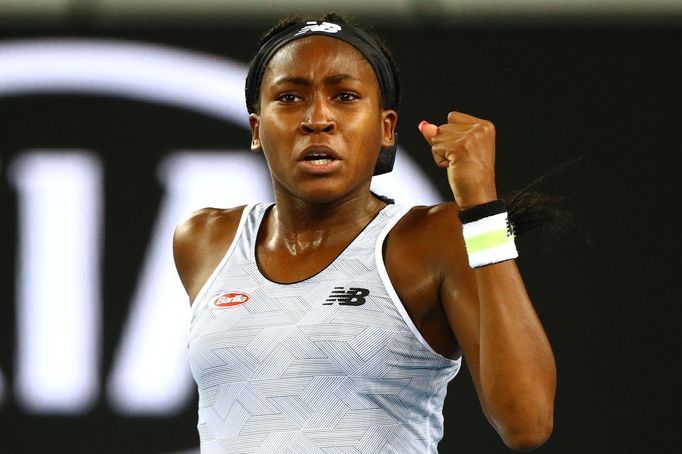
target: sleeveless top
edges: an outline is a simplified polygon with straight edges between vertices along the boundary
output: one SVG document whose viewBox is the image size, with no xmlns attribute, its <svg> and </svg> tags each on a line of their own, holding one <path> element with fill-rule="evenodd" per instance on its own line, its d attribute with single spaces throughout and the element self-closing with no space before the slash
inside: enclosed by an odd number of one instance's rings
<svg viewBox="0 0 682 454">
<path fill-rule="evenodd" d="M 202 454 L 227 453 L 437 453 L 437 445 L 443 435 L 443 406 L 448 384 L 460 368 L 461 359 L 451 360 L 435 352 L 417 330 L 399 299 L 389 279 L 382 257 L 382 244 L 389 231 L 410 208 L 388 204 L 328 267 L 311 277 L 292 284 L 275 283 L 263 276 L 256 263 L 255 254 L 257 233 L 265 212 L 270 205 L 259 204 L 245 208 L 235 237 L 225 256 L 199 293 L 193 305 L 188 344 L 191 370 L 199 391 L 198 429 Z"/>
</svg>

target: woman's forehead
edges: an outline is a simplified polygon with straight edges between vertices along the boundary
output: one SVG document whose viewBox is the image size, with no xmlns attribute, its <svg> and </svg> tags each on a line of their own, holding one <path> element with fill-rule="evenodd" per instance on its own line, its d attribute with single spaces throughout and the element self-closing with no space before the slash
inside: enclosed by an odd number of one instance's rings
<svg viewBox="0 0 682 454">
<path fill-rule="evenodd" d="M 373 69 L 361 52 L 351 45 L 338 39 L 324 36 L 310 36 L 293 41 L 279 49 L 268 64 L 263 77 L 263 82 L 271 83 L 280 77 L 295 76 L 305 76 L 310 74 L 333 73 L 344 72 L 361 79 L 368 78 L 377 82 Z"/>
</svg>

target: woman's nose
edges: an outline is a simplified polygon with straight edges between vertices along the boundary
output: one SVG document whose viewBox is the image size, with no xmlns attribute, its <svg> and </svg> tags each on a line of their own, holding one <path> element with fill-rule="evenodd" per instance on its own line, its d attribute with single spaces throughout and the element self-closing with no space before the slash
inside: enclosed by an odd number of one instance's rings
<svg viewBox="0 0 682 454">
<path fill-rule="evenodd" d="M 333 118 L 332 112 L 325 100 L 318 97 L 312 102 L 307 110 L 304 120 L 301 122 L 300 126 L 304 133 L 334 133 L 337 124 Z"/>
</svg>

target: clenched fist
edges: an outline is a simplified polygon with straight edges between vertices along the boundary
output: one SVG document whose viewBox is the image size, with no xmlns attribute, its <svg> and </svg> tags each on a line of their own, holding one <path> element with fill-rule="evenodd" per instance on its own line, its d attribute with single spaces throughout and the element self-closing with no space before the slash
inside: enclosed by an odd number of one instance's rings
<svg viewBox="0 0 682 454">
<path fill-rule="evenodd" d="M 449 183 L 454 195 L 456 203 L 463 209 L 497 199 L 495 180 L 495 128 L 492 122 L 459 112 L 449 112 L 447 124 L 439 126 L 423 121 L 419 125 L 419 130 L 430 145 L 433 157 L 437 165 L 447 169 Z"/>
</svg>

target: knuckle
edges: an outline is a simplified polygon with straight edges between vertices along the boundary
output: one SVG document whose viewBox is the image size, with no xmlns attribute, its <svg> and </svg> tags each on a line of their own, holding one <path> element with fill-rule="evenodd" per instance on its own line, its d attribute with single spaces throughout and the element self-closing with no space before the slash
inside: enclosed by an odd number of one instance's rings
<svg viewBox="0 0 682 454">
<path fill-rule="evenodd" d="M 434 157 L 439 157 L 437 158 L 442 159 L 448 155 L 451 151 L 446 148 L 447 147 L 439 146 L 436 146 L 432 147 L 432 153 Z"/>
<path fill-rule="evenodd" d="M 493 133 L 495 132 L 495 128 L 494 124 L 490 121 L 488 120 L 484 120 L 481 124 L 481 125 L 485 132 L 489 133 Z"/>
</svg>

